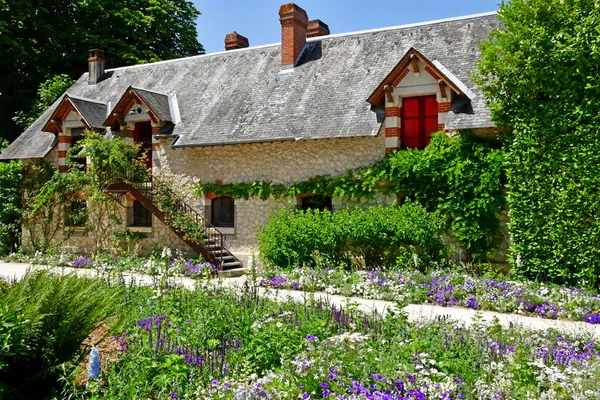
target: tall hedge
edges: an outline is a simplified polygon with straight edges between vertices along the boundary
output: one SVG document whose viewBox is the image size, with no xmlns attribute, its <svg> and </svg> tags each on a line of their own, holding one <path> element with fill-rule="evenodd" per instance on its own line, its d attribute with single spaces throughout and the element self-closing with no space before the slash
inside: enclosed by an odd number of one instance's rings
<svg viewBox="0 0 600 400">
<path fill-rule="evenodd" d="M 496 124 L 506 128 L 506 141 L 509 151 L 508 172 L 512 261 L 517 271 L 527 277 L 575 285 L 598 285 L 600 272 L 600 9 L 597 1 L 583 0 L 512 0 L 502 5 L 499 15 L 504 27 L 495 31 L 482 46 L 482 60 L 479 66 L 479 83 L 490 102 Z"/>
</svg>

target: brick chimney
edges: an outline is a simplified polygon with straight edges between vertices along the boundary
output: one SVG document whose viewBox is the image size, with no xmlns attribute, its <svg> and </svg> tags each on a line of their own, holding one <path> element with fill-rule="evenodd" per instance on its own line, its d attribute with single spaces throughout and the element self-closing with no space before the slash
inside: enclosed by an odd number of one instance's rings
<svg viewBox="0 0 600 400">
<path fill-rule="evenodd" d="M 295 4 L 291 3 L 280 6 L 279 12 L 280 20 L 282 27 L 282 67 L 289 68 L 293 68 L 306 43 L 307 34 L 308 18 L 306 11 Z"/>
<path fill-rule="evenodd" d="M 104 73 L 104 68 L 105 64 L 104 57 L 104 51 L 97 49 L 90 49 L 90 56 L 88 60 L 89 72 L 88 82 L 90 85 L 94 85 L 101 81 L 103 77 Z"/>
<path fill-rule="evenodd" d="M 330 31 L 328 25 L 318 19 L 312 20 L 308 23 L 307 37 L 310 38 L 330 35 Z"/>
<path fill-rule="evenodd" d="M 234 31 L 233 33 L 226 35 L 225 42 L 225 48 L 227 51 L 237 49 L 245 48 L 249 47 L 249 42 L 247 38 L 241 35 Z"/>
</svg>

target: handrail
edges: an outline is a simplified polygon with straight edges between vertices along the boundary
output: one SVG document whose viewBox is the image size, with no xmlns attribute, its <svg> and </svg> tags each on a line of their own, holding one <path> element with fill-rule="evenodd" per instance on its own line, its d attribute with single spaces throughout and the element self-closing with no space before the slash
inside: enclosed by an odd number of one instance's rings
<svg viewBox="0 0 600 400">
<path fill-rule="evenodd" d="M 151 175 L 148 180 L 142 181 L 135 177 L 128 171 L 127 177 L 114 177 L 110 180 L 114 183 L 123 183 L 132 186 L 144 196 L 161 211 L 166 214 L 164 215 L 168 220 L 169 214 L 159 208 L 160 201 L 157 195 L 161 190 L 166 191 L 171 199 L 173 199 L 173 206 L 176 211 L 180 211 L 192 217 L 193 221 L 204 229 L 204 239 L 203 243 L 197 243 L 206 249 L 205 258 L 213 258 L 213 260 L 208 259 L 207 261 L 216 263 L 221 271 L 226 252 L 225 241 L 225 236 L 201 214 L 189 205 L 178 195 L 170 188 L 164 185 L 157 184 Z M 213 250 L 218 251 L 218 254 L 209 251 L 207 245 Z"/>
</svg>

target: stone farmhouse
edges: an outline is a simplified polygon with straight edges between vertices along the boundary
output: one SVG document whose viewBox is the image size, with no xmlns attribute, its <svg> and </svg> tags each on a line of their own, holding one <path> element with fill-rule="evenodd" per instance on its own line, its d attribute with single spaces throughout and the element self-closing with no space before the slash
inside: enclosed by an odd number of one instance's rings
<svg viewBox="0 0 600 400">
<path fill-rule="evenodd" d="M 279 10 L 282 33 L 282 43 L 249 48 L 248 39 L 235 32 L 226 36 L 224 52 L 105 70 L 102 50 L 90 50 L 89 70 L 0 156 L 0 160 L 21 159 L 28 163 L 43 159 L 53 162 L 61 172 L 66 170 L 65 153 L 85 130 L 108 131 L 127 140 L 138 142 L 150 151 L 148 163 L 153 175 L 171 178 L 181 190 L 196 182 L 238 183 L 265 180 L 280 183 L 299 182 L 318 175 L 343 175 L 347 170 L 369 165 L 382 159 L 388 152 L 404 148 L 425 148 L 433 131 L 456 133 L 467 129 L 484 136 L 493 134 L 494 128 L 482 94 L 470 79 L 481 52 L 478 46 L 499 23 L 495 13 L 491 13 L 368 31 L 331 35 L 328 26 L 320 20 L 309 20 L 306 11 L 294 4 L 285 4 Z M 256 231 L 271 213 L 291 204 L 301 208 L 316 207 L 335 209 L 356 205 L 345 200 L 312 194 L 283 200 L 249 200 L 210 196 L 199 199 L 188 193 L 186 200 L 201 221 L 226 241 L 215 244 L 213 239 L 200 246 L 190 246 L 162 222 L 159 210 L 136 188 L 121 188 L 123 201 L 128 211 L 122 228 L 147 233 L 146 243 L 217 256 L 215 260 L 225 268 L 238 267 L 257 246 Z M 84 231 L 66 240 L 66 247 L 83 252 L 91 246 Z M 394 199 L 378 198 L 373 203 L 388 204 Z"/>
</svg>

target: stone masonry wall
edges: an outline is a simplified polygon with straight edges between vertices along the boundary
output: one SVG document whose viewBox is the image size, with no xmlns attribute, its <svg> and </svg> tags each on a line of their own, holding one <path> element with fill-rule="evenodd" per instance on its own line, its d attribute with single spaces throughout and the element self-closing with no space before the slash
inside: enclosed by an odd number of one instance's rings
<svg viewBox="0 0 600 400">
<path fill-rule="evenodd" d="M 180 191 L 185 192 L 193 183 L 204 182 L 240 183 L 263 180 L 287 184 L 299 182 L 318 175 L 326 175 L 337 176 L 345 174 L 348 170 L 369 165 L 384 158 L 384 136 L 380 135 L 376 137 L 332 139 L 238 145 L 214 147 L 174 149 L 170 146 L 170 140 L 161 140 L 159 153 L 162 176 L 172 180 Z M 233 232 L 226 230 L 227 246 L 234 252 L 250 252 L 257 249 L 256 231 L 267 220 L 268 216 L 289 205 L 294 206 L 296 199 L 287 199 L 278 200 L 272 199 L 265 201 L 254 199 L 235 199 L 235 227 Z M 196 198 L 191 192 L 186 191 L 186 200 L 199 212 L 203 214 L 210 200 Z M 334 208 L 344 206 L 362 206 L 379 203 L 385 204 L 389 203 L 388 199 L 379 199 L 370 203 L 351 203 L 334 198 Z"/>
</svg>

